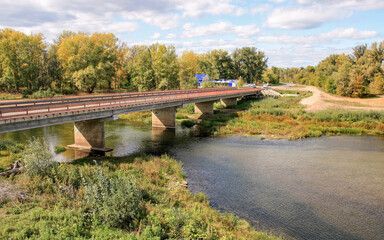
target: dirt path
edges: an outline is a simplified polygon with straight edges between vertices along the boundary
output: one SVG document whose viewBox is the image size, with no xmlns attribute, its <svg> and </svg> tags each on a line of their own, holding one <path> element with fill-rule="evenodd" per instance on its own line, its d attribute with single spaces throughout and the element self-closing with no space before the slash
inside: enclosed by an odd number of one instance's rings
<svg viewBox="0 0 384 240">
<path fill-rule="evenodd" d="M 350 109 L 369 110 L 373 110 L 384 111 L 384 96 L 380 96 L 375 98 L 367 98 L 365 99 L 337 96 L 326 93 L 318 88 L 313 86 L 297 86 L 293 87 L 274 87 L 274 89 L 281 90 L 288 90 L 309 91 L 314 94 L 310 97 L 301 100 L 301 104 L 305 105 L 307 111 L 317 111 L 329 109 Z"/>
</svg>

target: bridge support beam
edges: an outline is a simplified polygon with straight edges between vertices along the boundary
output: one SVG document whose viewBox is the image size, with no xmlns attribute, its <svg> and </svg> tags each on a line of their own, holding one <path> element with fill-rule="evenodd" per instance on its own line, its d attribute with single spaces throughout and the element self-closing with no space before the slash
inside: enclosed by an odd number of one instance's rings
<svg viewBox="0 0 384 240">
<path fill-rule="evenodd" d="M 152 110 L 152 127 L 169 128 L 175 128 L 176 124 L 175 118 L 176 108 L 177 107 L 168 107 L 170 108 L 165 108 Z"/>
<path fill-rule="evenodd" d="M 195 103 L 195 113 L 197 113 L 213 115 L 214 111 L 213 112 L 213 107 L 214 101 L 208 101 L 210 102 L 205 102 Z"/>
<path fill-rule="evenodd" d="M 104 121 L 104 119 L 97 119 L 95 120 L 90 120 L 75 122 L 74 125 L 74 137 L 75 143 L 67 146 L 71 148 L 84 149 L 95 151 L 106 152 L 113 150 L 105 147 Z"/>
<path fill-rule="evenodd" d="M 221 99 L 221 104 L 226 107 L 229 106 L 236 106 L 237 104 L 237 98 L 228 98 L 224 99 Z"/>
</svg>

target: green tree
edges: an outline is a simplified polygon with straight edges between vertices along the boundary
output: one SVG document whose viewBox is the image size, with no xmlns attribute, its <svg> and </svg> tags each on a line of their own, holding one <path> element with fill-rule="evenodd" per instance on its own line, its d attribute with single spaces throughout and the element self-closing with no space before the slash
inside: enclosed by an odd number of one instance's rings
<svg viewBox="0 0 384 240">
<path fill-rule="evenodd" d="M 117 38 L 112 33 L 95 33 L 89 36 L 88 34 L 78 33 L 61 40 L 57 53 L 58 57 L 63 67 L 65 78 L 80 90 L 92 93 L 96 87 L 101 88 L 111 88 L 111 84 L 115 76 L 115 65 L 117 64 L 116 47 Z"/>
<path fill-rule="evenodd" d="M 179 74 L 180 86 L 182 89 L 186 89 L 190 87 L 192 82 L 195 80 L 194 77 L 199 71 L 198 59 L 198 55 L 196 54 L 192 51 L 184 51 L 181 56 L 179 60 Z"/>
<path fill-rule="evenodd" d="M 178 80 L 179 64 L 178 66 L 176 51 L 174 46 L 168 46 L 157 44 L 151 45 L 150 49 L 152 61 L 152 65 L 154 73 L 154 80 L 156 85 L 156 89 L 161 90 L 171 89 L 175 89 L 179 87 L 179 78 Z"/>
<path fill-rule="evenodd" d="M 261 80 L 263 72 L 267 69 L 267 59 L 263 52 L 259 51 L 254 47 L 242 47 L 244 48 L 236 49 L 232 54 L 234 66 L 234 73 L 238 76 L 242 77 L 249 83 L 255 83 Z"/>
</svg>

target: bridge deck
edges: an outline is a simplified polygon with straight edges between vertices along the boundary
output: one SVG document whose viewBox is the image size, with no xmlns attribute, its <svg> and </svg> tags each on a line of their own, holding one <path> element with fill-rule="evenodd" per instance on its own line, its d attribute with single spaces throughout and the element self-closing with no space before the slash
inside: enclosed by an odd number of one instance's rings
<svg viewBox="0 0 384 240">
<path fill-rule="evenodd" d="M 184 104 L 218 100 L 224 98 L 240 97 L 257 94 L 261 89 L 212 88 L 210 89 L 200 89 L 178 90 L 130 93 L 101 95 L 97 96 L 76 97 L 27 101 L 12 101 L 0 102 L 0 132 L 7 132 L 39 127 L 86 120 L 109 117 L 131 112 L 150 110 L 168 107 L 178 107 Z"/>
</svg>

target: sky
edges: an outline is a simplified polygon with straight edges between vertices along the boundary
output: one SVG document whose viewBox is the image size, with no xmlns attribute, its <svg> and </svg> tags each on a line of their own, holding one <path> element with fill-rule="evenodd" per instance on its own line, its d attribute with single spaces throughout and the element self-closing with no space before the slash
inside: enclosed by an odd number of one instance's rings
<svg viewBox="0 0 384 240">
<path fill-rule="evenodd" d="M 186 50 L 192 50 L 198 53 L 204 53 L 214 49 L 223 49 L 231 53 L 234 49 L 246 46 L 254 47 L 266 53 L 269 66 L 286 67 L 298 67 L 316 64 L 331 54 L 351 53 L 353 47 L 362 44 L 370 44 L 384 39 L 384 0 L 266 0 L 262 1 L 232 0 L 114 0 L 0 0 L 0 28 L 11 28 L 28 34 L 43 33 L 46 41 L 51 42 L 64 30 L 92 32 L 111 32 L 128 45 L 161 43 L 175 46 L 179 55 Z"/>
</svg>

